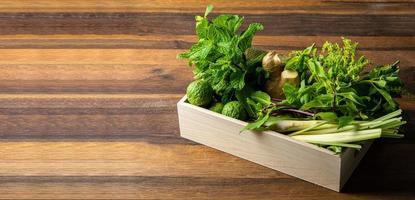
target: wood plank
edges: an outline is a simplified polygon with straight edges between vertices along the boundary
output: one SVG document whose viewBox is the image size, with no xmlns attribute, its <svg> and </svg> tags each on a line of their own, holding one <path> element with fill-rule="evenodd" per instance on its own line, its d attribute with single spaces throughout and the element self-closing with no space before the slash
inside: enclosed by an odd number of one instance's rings
<svg viewBox="0 0 415 200">
<path fill-rule="evenodd" d="M 39 53 L 39 59 L 37 64 L 1 64 L 0 73 L 0 80 L 53 80 L 57 81 L 62 80 L 79 80 L 92 81 L 103 80 L 126 81 L 139 81 L 143 84 L 147 81 L 151 81 L 152 86 L 163 85 L 162 81 L 168 81 L 175 80 L 181 78 L 188 79 L 192 78 L 192 70 L 183 63 L 179 60 L 175 62 L 184 64 L 183 65 L 171 63 L 171 65 L 167 65 L 167 63 L 153 64 L 140 64 L 147 61 L 152 63 L 152 58 L 141 59 L 141 61 L 131 60 L 131 63 L 127 64 L 107 63 L 86 64 L 81 63 L 73 64 L 64 64 L 64 62 L 71 62 L 69 57 L 65 57 L 66 52 L 61 52 L 51 53 L 50 56 L 54 56 L 54 58 L 50 57 L 51 58 L 44 61 L 42 57 L 48 53 L 46 51 L 44 55 L 39 51 L 34 51 Z M 120 60 L 128 56 L 113 54 L 112 59 Z M 97 57 L 92 55 L 89 58 L 85 57 L 86 60 L 94 59 Z M 55 62 L 61 59 L 62 64 L 60 63 L 53 64 L 48 62 Z M 97 58 L 97 61 L 105 62 L 104 59 Z M 108 54 L 103 52 L 102 57 L 111 53 L 109 51 Z M 30 57 L 29 53 L 24 55 L 25 56 Z M 28 58 L 29 59 L 33 59 L 34 63 L 36 58 Z M 139 52 L 133 54 L 139 54 L 144 51 Z M 78 54 L 73 56 L 77 57 L 81 54 Z M 174 53 L 169 55 L 174 57 Z M 27 58 L 18 58 L 23 60 Z M 124 62 L 130 62 L 125 59 Z M 159 79 L 157 80 L 150 80 L 152 79 Z M 77 50 L 72 51 L 77 52 Z M 8 61 L 9 63 L 13 61 Z"/>
<path fill-rule="evenodd" d="M 109 199 L 211 199 L 242 199 L 259 199 L 304 200 L 309 199 L 330 200 L 334 199 L 345 200 L 375 199 L 384 200 L 394 199 L 399 200 L 410 200 L 412 193 L 396 191 L 392 192 L 383 191 L 371 192 L 365 192 L 357 194 L 346 194 L 330 192 L 323 188 L 314 187 L 310 187 L 308 183 L 298 181 L 291 179 L 252 179 L 248 178 L 232 179 L 210 178 L 172 177 L 128 177 L 119 176 L 115 177 L 0 177 L 0 184 L 1 188 L 0 198 L 9 199 Z"/>
<path fill-rule="evenodd" d="M 91 34 L 71 35 L 61 35 L 2 35 L 0 38 L 0 48 L 9 49 L 100 49 L 121 49 L 125 48 L 130 49 L 188 49 L 196 40 L 196 36 L 192 35 L 178 35 L 174 36 L 166 35 L 148 35 L 144 36 L 134 35 L 95 35 Z M 295 50 L 304 48 L 314 43 L 319 47 L 326 41 L 341 42 L 341 37 L 335 36 L 267 36 L 259 35 L 254 38 L 253 44 L 258 48 L 267 49 L 274 49 Z M 359 49 L 363 50 L 378 51 L 413 50 L 415 50 L 415 37 L 387 37 L 383 36 L 377 37 L 365 37 L 353 36 L 348 38 L 359 43 Z"/>
<path fill-rule="evenodd" d="M 359 13 L 376 14 L 380 13 L 385 14 L 412 14 L 414 8 L 410 6 L 413 2 L 409 0 L 404 1 L 400 0 L 392 0 L 377 2 L 383 7 L 372 7 L 373 1 L 341 1 L 337 0 L 331 1 L 318 1 L 314 0 L 310 1 L 293 0 L 288 2 L 281 0 L 273 1 L 261 0 L 253 2 L 248 2 L 240 0 L 230 2 L 228 1 L 216 1 L 212 3 L 216 6 L 215 12 L 226 13 L 231 13 L 235 12 L 242 13 L 254 13 L 258 14 L 271 13 L 304 13 L 308 12 L 323 13 L 342 13 L 355 14 Z M 58 1 L 42 0 L 34 2 L 27 0 L 5 0 L 0 2 L 0 12 L 167 12 L 174 13 L 193 12 L 198 11 L 202 13 L 209 1 L 198 1 L 194 0 L 186 1 L 182 0 L 173 2 L 164 0 L 149 1 L 149 0 L 142 1 L 136 0 L 124 0 L 112 1 L 108 0 L 98 1 L 64 0 Z"/>
<path fill-rule="evenodd" d="M 291 179 L 232 179 L 210 178 L 172 177 L 128 177 L 118 176 L 116 177 L 23 177 L 10 177 L 0 178 L 0 184 L 1 188 L 0 198 L 9 199 L 9 198 L 18 199 L 181 199 L 185 198 L 190 199 L 222 199 L 223 196 L 229 199 L 238 199 L 245 198 L 250 199 L 263 198 L 270 199 L 272 198 L 301 200 L 299 199 L 315 198 L 328 200 L 336 197 L 336 199 L 348 199 L 349 195 L 340 198 L 342 194 L 327 193 L 323 188 L 307 187 L 308 184 Z M 382 195 L 379 194 L 373 194 L 374 197 Z"/>
<path fill-rule="evenodd" d="M 137 93 L 184 93 L 187 85 L 192 79 L 193 75 L 190 68 L 183 65 L 171 65 L 168 67 L 162 64 L 158 65 L 126 64 L 10 64 L 3 64 L 0 70 L 0 91 L 10 93 L 33 92 L 37 93 L 41 92 L 52 93 L 60 92 L 69 93 L 100 93 L 104 92 L 113 93 L 126 93 L 130 92 Z"/>
<path fill-rule="evenodd" d="M 290 177 L 277 171 L 269 170 L 264 167 L 260 167 L 255 164 L 215 150 L 201 145 L 163 145 L 151 144 L 143 142 L 2 142 L 0 153 L 0 176 L 18 176 L 23 174 L 26 176 L 172 176 L 176 176 L 230 178 L 288 178 Z"/>
<path fill-rule="evenodd" d="M 157 49 L 0 49 L 0 55 L 9 59 L 5 60 L 1 60 L 0 65 L 21 64 L 67 64 L 87 64 L 91 65 L 96 64 L 130 64 L 153 65 L 162 65 L 166 67 L 173 65 L 177 65 L 186 66 L 187 62 L 182 60 L 175 59 L 177 54 L 184 51 L 183 50 Z"/>
<path fill-rule="evenodd" d="M 130 34 L 147 35 L 158 34 L 187 35 L 194 34 L 194 16 L 197 13 L 0 13 L 0 34 Z M 311 36 L 315 35 L 340 36 L 413 36 L 415 32 L 413 28 L 415 25 L 415 15 L 411 14 L 399 15 L 388 15 L 376 14 L 372 15 L 360 14 L 321 14 L 311 13 L 307 14 L 301 13 L 279 14 L 244 14 L 247 23 L 258 22 L 263 24 L 266 28 L 258 34 L 261 35 L 288 35 Z M 218 14 L 213 14 L 212 17 L 216 16 Z"/>
<path fill-rule="evenodd" d="M 58 140 L 92 141 L 97 140 L 128 141 L 143 141 L 161 144 L 195 144 L 179 137 L 176 103 L 183 94 L 67 94 L 1 94 L 0 99 L 0 137 L 3 141 L 19 141 L 35 140 L 39 141 Z M 415 120 L 414 99 L 410 97 L 404 97 L 398 101 L 407 114 L 408 128 L 415 126 Z M 415 134 L 410 131 L 406 133 L 408 138 L 415 138 Z M 401 141 L 407 143 L 411 141 Z"/>
<path fill-rule="evenodd" d="M 0 49 L 0 55 L 9 59 L 5 60 L 0 60 L 0 65 L 4 66 L 21 64 L 26 65 L 59 65 L 94 65 L 98 64 L 127 65 L 132 65 L 136 64 L 145 65 L 155 65 L 162 66 L 167 69 L 172 66 L 180 66 L 186 68 L 187 64 L 186 60 L 182 60 L 176 59 L 177 54 L 185 51 L 185 49 Z M 415 66 L 415 61 L 411 58 L 415 56 L 415 51 L 371 51 L 364 50 L 360 52 L 375 63 L 392 63 L 397 60 L 400 60 L 402 66 Z M 279 51 L 283 54 L 286 54 L 292 51 L 281 49 L 274 49 Z M 47 68 L 48 66 L 43 67 Z"/>
<path fill-rule="evenodd" d="M 178 124 L 175 104 L 182 96 L 175 94 L 160 94 L 148 95 L 118 94 L 114 95 L 102 94 L 86 94 L 82 95 L 76 94 L 43 95 L 43 94 L 12 95 L 2 94 L 0 98 L 0 137 L 3 140 L 56 140 L 61 139 L 65 140 L 69 139 L 78 140 L 100 140 L 104 139 L 113 140 L 137 140 L 155 143 L 190 143 L 179 137 Z"/>
<path fill-rule="evenodd" d="M 175 58 L 177 54 L 185 50 L 179 49 L 0 49 L 0 55 L 9 59 L 0 61 L 0 92 L 13 93 L 22 93 L 26 92 L 35 93 L 74 93 L 78 92 L 82 93 L 93 92 L 98 93 L 102 92 L 117 93 L 135 92 L 152 93 L 184 93 L 186 86 L 192 79 L 192 74 L 185 60 L 179 60 Z M 397 60 L 401 60 L 401 77 L 406 84 L 409 91 L 415 91 L 415 82 L 412 78 L 415 72 L 411 69 L 415 66 L 415 61 L 410 58 L 415 57 L 415 51 L 365 51 L 360 52 L 376 63 L 392 63 Z M 291 51 L 283 49 L 278 52 L 287 53 Z"/>
<path fill-rule="evenodd" d="M 0 152 L 1 161 L 0 166 L 0 198 L 52 198 L 59 193 L 60 198 L 119 198 L 134 198 L 143 195 L 147 198 L 163 198 L 166 194 L 173 199 L 185 197 L 204 198 L 211 197 L 210 192 L 220 196 L 225 195 L 231 198 L 246 198 L 250 196 L 257 198 L 279 197 L 283 199 L 307 199 L 311 198 L 326 199 L 364 199 L 368 198 L 385 199 L 405 199 L 414 194 L 411 187 L 414 183 L 412 145 L 385 145 L 378 141 L 374 146 L 350 180 L 354 184 L 349 184 L 348 194 L 336 193 L 287 176 L 278 172 L 270 170 L 203 146 L 183 145 L 157 145 L 138 142 L 3 142 Z M 396 174 L 397 169 L 407 175 L 397 179 Z"/>
</svg>

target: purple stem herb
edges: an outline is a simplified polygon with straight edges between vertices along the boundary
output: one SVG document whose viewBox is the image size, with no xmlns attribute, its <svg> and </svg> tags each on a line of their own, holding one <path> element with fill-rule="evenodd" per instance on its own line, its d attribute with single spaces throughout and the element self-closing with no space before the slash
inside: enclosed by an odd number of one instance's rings
<svg viewBox="0 0 415 200">
<path fill-rule="evenodd" d="M 285 109 L 281 109 L 277 111 L 277 113 L 280 112 L 290 112 L 299 114 L 313 117 L 314 115 L 314 113 L 303 111 L 295 109 L 287 108 Z"/>
</svg>

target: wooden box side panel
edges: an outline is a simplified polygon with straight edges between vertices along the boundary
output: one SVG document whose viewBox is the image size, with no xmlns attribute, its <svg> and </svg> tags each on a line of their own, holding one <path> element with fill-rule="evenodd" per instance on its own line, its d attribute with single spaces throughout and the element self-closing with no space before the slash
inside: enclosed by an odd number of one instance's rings
<svg viewBox="0 0 415 200">
<path fill-rule="evenodd" d="M 178 110 L 181 136 L 194 141 L 234 155 L 262 165 L 305 180 L 336 191 L 340 190 L 340 157 L 293 141 L 292 139 L 285 136 L 277 136 L 278 133 L 270 132 L 255 133 L 250 131 L 240 132 L 244 125 L 241 121 L 226 117 L 183 102 L 178 102 Z"/>
</svg>

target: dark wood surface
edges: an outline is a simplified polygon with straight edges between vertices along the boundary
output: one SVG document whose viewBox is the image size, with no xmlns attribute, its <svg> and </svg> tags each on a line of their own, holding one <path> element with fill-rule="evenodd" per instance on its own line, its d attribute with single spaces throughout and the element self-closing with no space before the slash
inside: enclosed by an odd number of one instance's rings
<svg viewBox="0 0 415 200">
<path fill-rule="evenodd" d="M 0 3 L 0 199 L 264 199 L 415 199 L 415 98 L 409 94 L 398 100 L 407 116 L 406 138 L 401 140 L 377 140 L 348 182 L 343 193 L 337 193 L 193 142 L 180 138 L 175 104 L 184 94 L 186 85 L 192 80 L 192 74 L 185 61 L 176 60 L 176 54 L 185 50 L 194 42 L 194 15 L 204 13 L 207 1 L 168 1 L 164 0 L 150 1 L 126 0 L 119 1 L 43 0 L 39 1 L 5 0 Z M 342 35 L 359 42 L 363 53 L 375 63 L 391 63 L 398 59 L 401 61 L 401 76 L 410 92 L 415 92 L 415 2 L 402 0 L 378 1 L 374 0 L 282 1 L 211 1 L 216 7 L 215 13 L 232 13 L 244 15 L 247 22 L 262 22 L 266 28 L 255 38 L 254 45 L 266 49 L 276 49 L 283 53 L 303 48 L 314 42 L 320 45 L 326 40 L 339 41 Z"/>
</svg>

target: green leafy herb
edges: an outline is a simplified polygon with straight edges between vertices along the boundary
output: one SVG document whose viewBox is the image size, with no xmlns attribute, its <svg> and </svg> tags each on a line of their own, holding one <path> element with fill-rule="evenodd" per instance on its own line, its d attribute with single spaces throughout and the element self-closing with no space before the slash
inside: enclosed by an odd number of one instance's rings
<svg viewBox="0 0 415 200">
<path fill-rule="evenodd" d="M 403 136 L 398 133 L 399 126 L 406 123 L 400 116 L 401 111 L 393 98 L 401 95 L 403 88 L 403 84 L 398 75 L 399 71 L 398 61 L 391 65 L 377 66 L 370 70 L 365 70 L 370 64 L 369 60 L 363 56 L 357 58 L 357 44 L 348 39 L 343 39 L 343 45 L 327 42 L 319 50 L 314 44 L 301 51 L 292 52 L 285 63 L 285 70 L 296 70 L 300 75 L 300 82 L 298 86 L 286 82 L 283 87 L 283 91 L 285 98 L 282 102 L 270 104 L 257 121 L 247 125 L 244 129 L 253 130 L 265 130 L 269 129 L 288 134 L 295 139 L 319 145 L 340 154 L 343 147 L 361 149 L 359 142 L 380 137 L 387 137 L 398 138 Z M 276 113 L 285 108 L 298 109 L 305 112 L 314 113 L 312 117 L 304 117 L 295 119 L 275 120 L 273 116 L 267 116 Z M 384 116 L 377 119 L 373 119 L 380 116 Z"/>
<path fill-rule="evenodd" d="M 295 87 L 291 85 L 284 85 L 284 94 L 286 98 L 281 104 L 290 105 L 304 110 L 316 112 L 333 112 L 342 117 L 338 118 L 340 126 L 346 125 L 356 119 L 366 119 L 370 116 L 380 116 L 397 109 L 397 105 L 393 98 L 400 95 L 402 90 L 403 85 L 398 76 L 399 69 L 396 63 L 390 65 L 374 67 L 368 74 L 362 71 L 369 66 L 369 60 L 362 56 L 357 58 L 357 44 L 348 39 L 343 39 L 343 45 L 326 42 L 320 51 L 313 45 L 302 51 L 293 52 L 287 62 L 285 68 L 298 71 L 301 75 L 301 83 L 299 87 Z"/>
<path fill-rule="evenodd" d="M 251 47 L 252 40 L 255 33 L 263 29 L 262 25 L 258 23 L 251 23 L 246 30 L 239 30 L 244 20 L 244 18 L 237 15 L 227 15 L 229 14 L 220 15 L 212 20 L 208 20 L 208 15 L 214 7 L 210 5 L 206 9 L 204 16 L 196 16 L 196 32 L 199 40 L 186 52 L 179 54 L 178 57 L 189 60 L 189 65 L 194 66 L 194 74 L 196 79 L 202 79 L 208 82 L 215 93 L 224 104 L 234 100 L 238 100 L 248 113 L 249 117 L 256 119 L 259 107 L 252 104 L 260 103 L 260 105 L 265 105 L 265 99 L 270 97 L 266 94 L 253 93 L 252 99 L 247 99 L 252 94 L 251 90 L 259 90 L 261 84 L 266 78 L 267 74 L 262 70 L 261 63 L 264 53 L 260 53 L 253 57 L 248 59 L 244 54 L 247 49 Z M 254 99 L 254 103 L 249 101 Z M 268 97 L 264 98 L 265 94 Z"/>
</svg>

